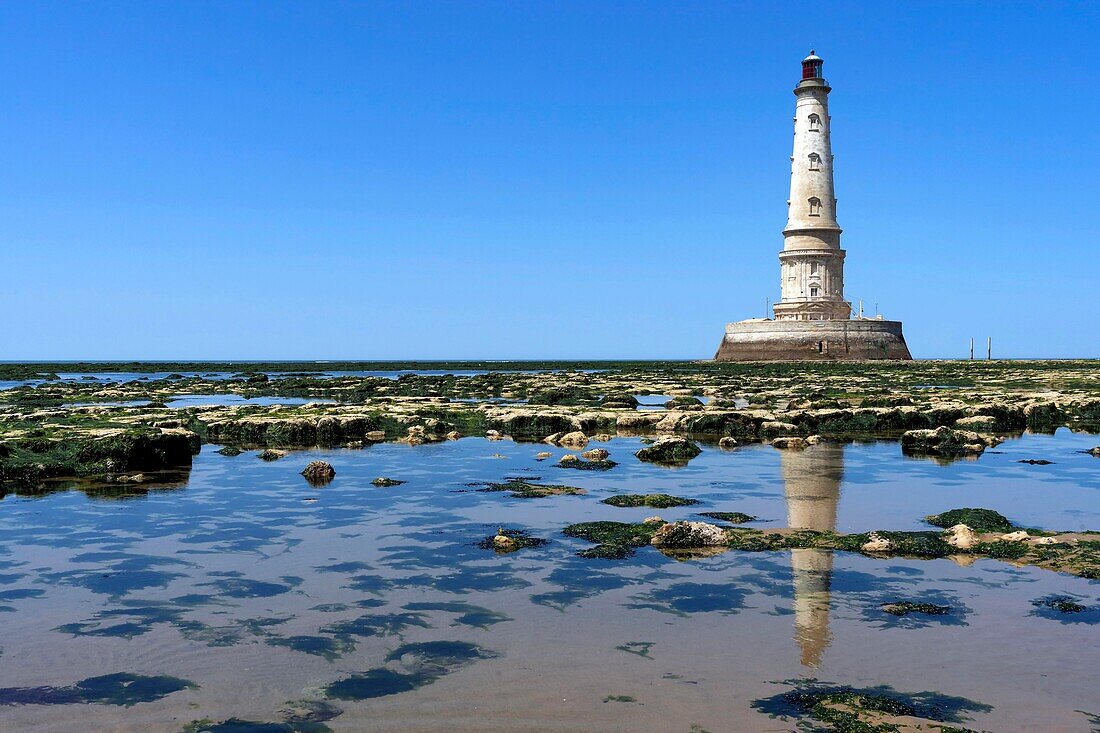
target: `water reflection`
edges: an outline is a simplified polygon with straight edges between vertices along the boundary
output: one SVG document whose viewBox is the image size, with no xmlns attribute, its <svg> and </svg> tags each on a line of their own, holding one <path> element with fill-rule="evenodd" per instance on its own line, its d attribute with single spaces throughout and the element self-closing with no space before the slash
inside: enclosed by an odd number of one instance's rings
<svg viewBox="0 0 1100 733">
<path fill-rule="evenodd" d="M 843 470 L 844 444 L 822 443 L 800 451 L 782 450 L 780 460 L 789 527 L 819 531 L 835 531 Z M 791 550 L 795 619 L 795 639 L 800 648 L 802 665 L 820 667 L 821 657 L 830 642 L 829 624 L 833 560 L 833 551 L 813 548 Z"/>
</svg>

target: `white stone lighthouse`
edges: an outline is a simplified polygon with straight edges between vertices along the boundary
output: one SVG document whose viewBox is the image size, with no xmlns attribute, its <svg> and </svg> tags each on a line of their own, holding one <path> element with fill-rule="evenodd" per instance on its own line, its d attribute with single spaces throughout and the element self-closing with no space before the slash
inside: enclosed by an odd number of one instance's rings
<svg viewBox="0 0 1100 733">
<path fill-rule="evenodd" d="M 840 246 L 841 229 L 837 223 L 831 131 L 828 98 L 831 89 L 822 74 L 823 60 L 812 51 L 802 62 L 801 78 L 795 88 L 794 140 L 791 161 L 791 179 L 783 248 L 780 254 L 780 300 L 774 304 L 774 319 L 752 319 L 728 324 L 715 358 L 728 361 L 799 360 L 911 359 L 899 322 L 881 319 L 851 318 L 851 305 L 844 297 L 844 251 Z"/>
<path fill-rule="evenodd" d="M 852 309 L 843 294 L 843 268 L 845 252 L 839 247 L 841 230 L 836 219 L 836 199 L 834 189 L 831 141 L 831 121 L 828 110 L 828 95 L 831 90 L 822 74 L 823 60 L 812 51 L 802 62 L 802 78 L 794 90 L 796 99 L 790 193 L 787 224 L 783 232 L 784 248 L 780 255 L 782 299 L 773 307 L 776 320 L 827 320 L 848 319 Z"/>
</svg>

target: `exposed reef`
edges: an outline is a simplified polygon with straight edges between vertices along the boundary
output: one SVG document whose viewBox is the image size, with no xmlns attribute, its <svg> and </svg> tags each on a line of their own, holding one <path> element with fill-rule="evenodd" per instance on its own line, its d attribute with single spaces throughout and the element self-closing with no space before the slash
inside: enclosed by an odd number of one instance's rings
<svg viewBox="0 0 1100 733">
<path fill-rule="evenodd" d="M 848 534 L 795 529 L 779 529 L 767 532 L 743 527 L 725 527 L 702 522 L 666 522 L 658 517 L 640 523 L 629 523 L 606 521 L 580 523 L 567 526 L 563 531 L 566 536 L 580 538 L 596 544 L 577 553 L 581 558 L 622 559 L 630 556 L 639 548 L 650 545 L 673 557 L 705 550 L 706 554 L 727 550 L 758 552 L 808 548 L 856 552 L 872 557 L 952 558 L 985 557 L 1041 567 L 1093 579 L 1100 579 L 1100 541 L 1091 533 L 1022 531 L 1014 535 L 995 532 L 977 532 L 964 525 L 956 525 L 944 531 L 893 531 L 885 530 Z M 974 541 L 966 543 L 955 542 L 960 526 L 972 534 Z"/>
<path fill-rule="evenodd" d="M 564 446 L 583 448 L 588 441 L 619 434 L 689 439 L 656 442 L 639 450 L 639 459 L 681 464 L 695 456 L 695 440 L 721 441 L 724 447 L 747 441 L 776 441 L 777 446 L 800 447 L 803 441 L 900 436 L 904 452 L 945 461 L 976 456 L 1005 436 L 1027 429 L 1094 428 L 1100 424 L 1100 369 L 1088 361 L 1032 362 L 783 363 L 765 364 L 678 362 L 325 364 L 325 369 L 484 369 L 486 374 L 373 376 L 327 375 L 305 370 L 302 364 L 252 364 L 237 373 L 228 364 L 184 364 L 167 378 L 125 381 L 52 379 L 58 365 L 0 364 L 0 376 L 28 382 L 0 392 L 0 482 L 27 485 L 58 477 L 103 476 L 185 466 L 202 442 L 235 448 L 358 447 L 385 440 L 425 443 L 472 435 L 537 441 L 556 436 Z M 167 366 L 134 363 L 65 365 L 90 372 L 155 371 Z M 605 470 L 616 465 L 605 454 L 594 454 L 559 465 L 573 469 Z M 236 404 L 189 405 L 180 395 L 232 396 Z M 637 394 L 671 395 L 664 409 L 637 409 Z M 298 400 L 303 404 L 267 404 L 278 400 Z M 556 370 L 537 373 L 516 368 Z M 216 371 L 229 376 L 199 376 Z"/>
</svg>

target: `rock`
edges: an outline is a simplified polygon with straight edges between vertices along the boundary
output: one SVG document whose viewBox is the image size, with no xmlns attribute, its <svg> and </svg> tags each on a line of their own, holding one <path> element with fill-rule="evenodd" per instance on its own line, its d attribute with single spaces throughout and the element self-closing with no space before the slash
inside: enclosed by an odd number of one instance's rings
<svg viewBox="0 0 1100 733">
<path fill-rule="evenodd" d="M 1057 538 L 1053 537 L 1036 537 L 1029 540 L 1032 544 L 1039 545 L 1045 545 L 1056 544 L 1059 542 Z"/>
<path fill-rule="evenodd" d="M 955 426 L 961 429 L 982 432 L 993 432 L 996 428 L 997 422 L 995 417 L 987 415 L 977 415 L 961 418 L 955 421 Z"/>
<path fill-rule="evenodd" d="M 588 444 L 588 438 L 582 431 L 574 431 L 565 434 L 558 439 L 559 444 L 566 447 L 577 448 L 582 448 Z"/>
<path fill-rule="evenodd" d="M 774 448 L 793 450 L 804 450 L 807 446 L 807 442 L 804 438 L 790 436 L 792 437 L 779 437 L 774 439 L 771 444 Z"/>
<path fill-rule="evenodd" d="M 518 542 L 513 538 L 503 534 L 499 534 L 493 537 L 493 544 L 495 549 L 506 552 L 510 552 L 519 549 Z"/>
<path fill-rule="evenodd" d="M 1100 445 L 1089 450 L 1088 453 L 1096 457 L 1100 457 Z"/>
<path fill-rule="evenodd" d="M 882 537 L 873 531 L 869 536 L 868 541 L 861 546 L 861 551 L 870 553 L 881 552 L 888 552 L 893 549 L 894 545 L 890 540 Z"/>
<path fill-rule="evenodd" d="M 1000 538 L 1001 540 L 1018 542 L 1025 541 L 1030 537 L 1026 531 L 1021 530 L 1004 534 Z"/>
<path fill-rule="evenodd" d="M 944 426 L 933 429 L 925 429 L 909 430 L 902 434 L 900 441 L 903 453 L 951 456 L 978 455 L 982 453 L 987 445 L 987 440 L 982 438 L 978 433 L 954 429 Z"/>
<path fill-rule="evenodd" d="M 449 440 L 457 440 L 462 437 L 461 432 L 454 430 L 447 432 L 445 437 Z"/>
<path fill-rule="evenodd" d="M 318 723 L 331 720 L 342 714 L 343 710 L 327 702 L 315 700 L 299 700 L 289 702 L 279 710 L 280 719 L 288 723 Z"/>
<path fill-rule="evenodd" d="M 316 485 L 325 484 L 331 481 L 334 477 L 336 473 L 332 465 L 325 461 L 317 460 L 309 463 L 301 473 L 306 478 L 309 483 Z"/>
<path fill-rule="evenodd" d="M 1031 465 L 1052 465 L 1054 462 L 1044 459 L 1023 459 L 1016 462 Z"/>
<path fill-rule="evenodd" d="M 654 534 L 651 540 L 651 544 L 658 547 L 679 548 L 712 547 L 723 546 L 727 544 L 726 533 L 721 527 L 704 522 L 681 521 L 662 525 Z"/>
<path fill-rule="evenodd" d="M 819 435 L 811 435 L 806 437 L 805 441 L 807 445 L 816 445 L 823 442 L 824 438 Z"/>
<path fill-rule="evenodd" d="M 586 451 L 582 453 L 582 457 L 589 460 L 606 460 L 609 456 L 609 452 L 605 449 L 597 448 Z"/>
<path fill-rule="evenodd" d="M 734 437 L 726 436 L 719 439 L 718 446 L 723 449 L 731 449 L 736 447 L 740 444 L 738 442 Z"/>
<path fill-rule="evenodd" d="M 354 441 L 350 441 L 345 444 L 345 447 L 349 449 L 362 449 L 364 446 L 364 442 L 360 440 L 356 440 Z"/>
<path fill-rule="evenodd" d="M 239 455 L 242 453 L 241 449 L 235 446 L 225 446 L 220 449 L 216 452 L 222 455 L 228 457 L 234 457 Z"/>
<path fill-rule="evenodd" d="M 953 547 L 962 550 L 967 550 L 971 549 L 980 542 L 979 536 L 968 526 L 964 524 L 956 524 L 949 528 L 944 532 L 946 542 Z"/>
<path fill-rule="evenodd" d="M 776 437 L 798 432 L 799 428 L 794 424 L 778 421 L 768 421 L 761 424 L 760 429 L 760 436 L 764 438 Z"/>
<path fill-rule="evenodd" d="M 536 453 L 536 460 L 541 461 L 551 457 L 553 453 L 545 451 Z"/>
<path fill-rule="evenodd" d="M 261 460 L 268 461 L 273 461 L 278 460 L 287 455 L 287 451 L 268 448 L 260 452 L 258 456 Z"/>
<path fill-rule="evenodd" d="M 684 463 L 697 456 L 703 451 L 692 441 L 679 436 L 665 436 L 648 446 L 637 451 L 634 455 L 640 460 L 650 462 L 669 464 Z"/>
<path fill-rule="evenodd" d="M 487 430 L 486 435 L 487 439 L 491 441 L 497 441 L 502 440 L 504 436 L 500 432 L 496 430 Z"/>
<path fill-rule="evenodd" d="M 406 481 L 393 479 L 386 477 L 379 477 L 370 482 L 377 487 L 391 487 L 403 484 Z"/>
<path fill-rule="evenodd" d="M 654 515 L 643 520 L 643 524 L 655 523 L 659 523 L 664 524 L 665 520 L 659 516 Z"/>
<path fill-rule="evenodd" d="M 364 436 L 365 439 L 372 442 L 379 442 L 384 441 L 386 436 L 384 431 L 378 430 L 374 430 L 366 433 Z"/>
<path fill-rule="evenodd" d="M 566 454 L 561 457 L 559 461 L 560 464 L 571 464 L 576 463 L 580 461 L 579 457 L 573 454 Z"/>
<path fill-rule="evenodd" d="M 560 439 L 566 433 L 562 432 L 556 432 L 545 437 L 542 442 L 553 445 L 557 445 Z"/>
<path fill-rule="evenodd" d="M 592 440 L 596 442 L 608 442 L 612 440 L 612 435 L 604 433 L 600 433 L 592 437 Z"/>
</svg>

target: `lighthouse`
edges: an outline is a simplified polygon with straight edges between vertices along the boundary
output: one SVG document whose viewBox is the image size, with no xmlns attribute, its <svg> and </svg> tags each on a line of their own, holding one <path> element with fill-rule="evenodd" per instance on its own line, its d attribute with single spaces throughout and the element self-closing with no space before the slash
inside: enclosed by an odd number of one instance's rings
<svg viewBox="0 0 1100 733">
<path fill-rule="evenodd" d="M 876 318 L 851 317 L 852 309 L 844 294 L 844 271 L 845 253 L 840 244 L 842 230 L 837 221 L 837 203 L 834 184 L 834 159 L 831 140 L 832 124 L 828 102 L 831 88 L 823 75 L 824 60 L 813 51 L 801 61 L 801 76 L 794 88 L 795 102 L 793 150 L 790 160 L 791 179 L 780 261 L 780 298 L 773 306 L 774 318 L 750 319 L 727 324 L 726 332 L 714 358 L 721 361 L 911 359 L 899 322 Z"/>
<path fill-rule="evenodd" d="M 841 230 L 837 222 L 828 95 L 831 90 L 822 74 L 823 60 L 812 51 L 802 62 L 802 77 L 795 89 L 794 144 L 791 159 L 791 181 L 787 224 L 783 231 L 784 247 L 780 255 L 781 271 L 781 300 L 774 305 L 776 320 L 829 320 L 848 319 L 852 308 L 843 296 L 843 268 L 845 252 L 840 247 Z"/>
</svg>

